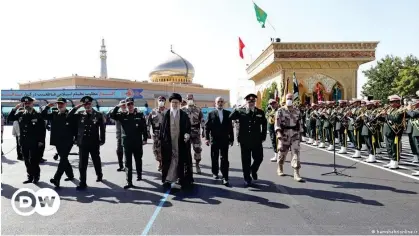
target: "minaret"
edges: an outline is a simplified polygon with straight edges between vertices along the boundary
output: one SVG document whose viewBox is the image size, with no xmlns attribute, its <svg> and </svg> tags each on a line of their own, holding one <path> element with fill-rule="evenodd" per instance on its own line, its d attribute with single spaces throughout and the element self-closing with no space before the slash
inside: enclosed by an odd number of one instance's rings
<svg viewBox="0 0 419 236">
<path fill-rule="evenodd" d="M 107 66 L 106 61 L 107 57 L 107 53 L 104 39 L 102 39 L 102 43 L 100 53 L 101 65 L 101 69 L 100 78 L 107 78 Z"/>
</svg>

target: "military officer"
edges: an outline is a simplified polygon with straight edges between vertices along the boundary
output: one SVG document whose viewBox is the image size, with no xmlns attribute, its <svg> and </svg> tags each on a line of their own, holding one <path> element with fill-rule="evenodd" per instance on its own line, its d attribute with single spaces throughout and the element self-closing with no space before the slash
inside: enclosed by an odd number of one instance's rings
<svg viewBox="0 0 419 236">
<path fill-rule="evenodd" d="M 235 109 L 230 115 L 230 119 L 235 120 L 239 120 L 240 125 L 238 138 L 240 143 L 242 165 L 244 178 L 245 182 L 245 186 L 251 186 L 252 180 L 257 180 L 258 178 L 257 172 L 263 160 L 263 143 L 266 139 L 267 131 L 267 121 L 263 111 L 255 106 L 257 97 L 255 94 L 248 94 L 245 98 L 247 105 L 243 107 Z M 253 157 L 253 164 L 250 162 Z"/>
<path fill-rule="evenodd" d="M 270 99 L 269 102 L 269 107 L 268 111 L 266 115 L 268 123 L 268 132 L 269 132 L 272 145 L 274 152 L 274 156 L 270 159 L 272 162 L 276 162 L 278 158 L 277 151 L 277 143 L 275 129 L 275 118 L 276 112 L 278 109 L 278 104 L 276 100 L 272 99 Z"/>
<path fill-rule="evenodd" d="M 56 146 L 57 152 L 60 159 L 57 170 L 54 177 L 49 181 L 57 187 L 59 187 L 61 178 L 64 172 L 68 176 L 64 181 L 69 181 L 74 179 L 73 169 L 68 159 L 69 154 L 73 146 L 76 135 L 74 124 L 67 119 L 68 111 L 66 107 L 67 100 L 65 98 L 59 97 L 55 103 L 49 103 L 44 109 L 41 113 L 43 118 L 51 123 L 50 145 Z M 57 108 L 50 112 L 50 108 L 54 107 L 56 104 Z"/>
<path fill-rule="evenodd" d="M 40 162 L 41 156 L 40 156 L 42 147 L 45 146 L 45 137 L 46 135 L 45 122 L 40 113 L 36 112 L 33 107 L 34 99 L 28 96 L 21 97 L 21 103 L 17 104 L 11 111 L 8 117 L 9 121 L 19 121 L 20 137 L 19 135 L 22 153 L 24 160 L 27 172 L 27 180 L 22 183 L 26 184 L 32 182 L 36 184 L 40 178 Z M 23 105 L 24 110 L 17 112 L 17 110 Z"/>
<path fill-rule="evenodd" d="M 417 150 L 419 150 L 419 99 L 416 99 L 412 101 L 411 109 L 407 112 L 407 113 L 410 119 L 411 124 L 413 129 L 412 133 L 412 137 L 415 145 L 416 145 Z M 413 173 L 412 174 L 412 175 L 417 176 L 419 176 L 419 170 Z"/>
<path fill-rule="evenodd" d="M 128 110 L 128 112 L 124 113 L 118 113 L 119 107 L 120 106 L 116 106 L 111 114 L 112 119 L 120 121 L 124 132 L 122 135 L 122 141 L 124 149 L 125 155 L 125 164 L 126 178 L 127 184 L 123 187 L 126 189 L 133 187 L 132 180 L 132 157 L 134 154 L 134 159 L 136 163 L 137 181 L 142 180 L 142 167 L 143 145 L 147 144 L 147 140 L 148 136 L 147 131 L 145 115 L 140 111 L 137 110 L 134 105 L 134 99 L 130 97 L 125 99 Z"/>
<path fill-rule="evenodd" d="M 324 118 L 322 115 L 323 111 L 325 110 L 324 103 L 323 101 L 319 101 L 318 113 L 317 112 L 318 116 L 316 118 L 316 128 L 319 141 L 318 147 L 320 148 L 324 148 L 325 146 L 325 133 L 323 128 L 324 122 Z"/>
<path fill-rule="evenodd" d="M 86 181 L 89 153 L 91 157 L 97 177 L 96 182 L 102 182 L 103 177 L 100 154 L 100 146 L 105 145 L 105 125 L 102 113 L 95 111 L 92 107 L 93 98 L 89 96 L 84 96 L 80 101 L 81 103 L 73 108 L 68 114 L 68 118 L 76 123 L 78 128 L 77 143 L 79 147 L 79 161 L 80 183 L 76 190 L 82 190 L 88 187 Z M 83 106 L 84 107 L 84 111 L 76 113 L 78 109 Z"/>
<path fill-rule="evenodd" d="M 276 115 L 275 130 L 277 134 L 278 144 L 278 149 L 279 155 L 277 173 L 280 176 L 284 176 L 283 168 L 284 162 L 289 150 L 291 150 L 292 156 L 291 165 L 294 170 L 294 179 L 299 182 L 303 181 L 300 176 L 299 171 L 301 167 L 300 160 L 300 111 L 292 104 L 293 95 L 290 93 L 286 95 L 286 106 L 282 107 L 278 110 Z"/>
<path fill-rule="evenodd" d="M 194 152 L 194 157 L 196 164 L 196 173 L 199 174 L 201 173 L 200 165 L 199 164 L 201 160 L 202 145 L 201 138 L 201 127 L 203 130 L 205 126 L 205 122 L 203 114 L 200 108 L 199 108 L 195 105 L 194 98 L 192 94 L 188 94 L 187 97 L 187 105 L 183 107 L 182 106 L 182 110 L 188 114 L 191 124 L 191 130 L 190 141 L 192 145 Z"/>
<path fill-rule="evenodd" d="M 117 120 L 115 120 L 116 133 L 117 145 L 116 153 L 117 155 L 119 167 L 117 170 L 119 172 L 124 171 L 123 156 L 124 158 L 124 151 L 122 143 L 122 135 L 124 131 L 122 127 L 121 122 Z M 119 108 L 118 112 L 123 113 L 127 112 L 126 111 L 126 106 L 125 99 L 119 102 Z M 113 111 L 109 112 L 112 113 L 112 112 Z"/>
<path fill-rule="evenodd" d="M 408 135 L 409 143 L 412 151 L 413 157 L 412 161 L 413 163 L 417 163 L 419 162 L 418 155 L 418 148 L 417 148 L 415 143 L 415 139 L 413 136 L 413 123 L 412 125 L 413 119 L 408 119 L 407 124 L 406 132 Z M 409 106 L 407 107 L 412 108 L 414 102 L 416 105 L 416 99 L 412 100 L 414 101 L 409 101 Z"/>
<path fill-rule="evenodd" d="M 389 155 L 391 161 L 387 164 L 383 166 L 392 169 L 398 169 L 398 163 L 400 159 L 401 142 L 401 137 L 404 129 L 403 125 L 404 119 L 404 112 L 400 112 L 399 108 L 401 104 L 400 105 L 401 98 L 397 95 L 392 95 L 388 97 L 390 106 L 389 110 L 383 110 L 381 113 L 382 116 L 380 118 L 384 123 L 383 133 L 386 144 L 387 152 Z"/>
<path fill-rule="evenodd" d="M 159 136 L 161 125 L 163 121 L 163 117 L 164 113 L 166 110 L 165 105 L 166 101 L 166 97 L 161 96 L 159 97 L 158 98 L 158 107 L 153 109 L 151 113 L 149 114 L 148 118 L 147 127 L 148 133 L 150 133 L 150 129 L 151 127 L 153 133 L 152 137 L 153 141 L 153 152 L 157 162 L 158 162 L 158 168 L 157 166 L 158 171 L 162 171 L 162 166 L 161 145 L 161 141 L 159 140 Z"/>
</svg>

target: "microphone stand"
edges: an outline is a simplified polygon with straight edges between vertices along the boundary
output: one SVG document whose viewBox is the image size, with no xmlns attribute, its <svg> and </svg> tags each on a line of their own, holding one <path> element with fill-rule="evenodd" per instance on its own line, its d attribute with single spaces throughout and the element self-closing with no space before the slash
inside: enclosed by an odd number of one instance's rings
<svg viewBox="0 0 419 236">
<path fill-rule="evenodd" d="M 331 175 L 334 174 L 338 176 L 342 176 L 351 177 L 350 175 L 347 175 L 337 171 L 336 166 L 336 150 L 334 134 L 335 128 L 333 128 L 332 136 L 333 148 L 333 171 L 321 174 L 323 176 Z"/>
</svg>

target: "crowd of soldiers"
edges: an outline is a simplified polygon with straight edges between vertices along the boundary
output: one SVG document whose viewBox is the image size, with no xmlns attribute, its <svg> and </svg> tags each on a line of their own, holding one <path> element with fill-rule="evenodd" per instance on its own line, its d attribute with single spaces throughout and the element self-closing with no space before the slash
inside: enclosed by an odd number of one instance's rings
<svg viewBox="0 0 419 236">
<path fill-rule="evenodd" d="M 361 158 L 361 151 L 368 151 L 368 157 L 364 160 L 369 163 L 376 163 L 376 154 L 381 153 L 385 149 L 389 156 L 390 162 L 383 167 L 393 169 L 397 169 L 400 161 L 401 149 L 402 145 L 401 138 L 408 138 L 413 155 L 412 163 L 419 163 L 418 157 L 419 151 L 419 99 L 404 100 L 406 104 L 402 105 L 401 98 L 397 95 L 388 96 L 389 103 L 384 105 L 378 100 L 367 101 L 359 99 L 353 99 L 349 101 L 341 100 L 337 103 L 333 101 L 328 101 L 310 104 L 312 106 L 300 106 L 301 116 L 300 115 L 301 129 L 301 141 L 305 141 L 308 144 L 333 151 L 336 145 L 340 144 L 339 154 L 346 154 L 349 142 L 353 144 L 355 151 L 352 158 Z M 277 161 L 279 155 L 276 151 L 276 147 L 277 143 L 274 131 L 274 118 L 277 113 L 278 106 L 276 100 L 270 100 L 270 109 L 267 113 L 268 123 L 273 146 L 276 154 L 270 161 Z M 419 170 L 411 174 L 414 175 L 419 175 Z M 406 133 L 407 137 L 402 135 Z M 419 90 L 417 96 L 419 97 Z"/>
</svg>

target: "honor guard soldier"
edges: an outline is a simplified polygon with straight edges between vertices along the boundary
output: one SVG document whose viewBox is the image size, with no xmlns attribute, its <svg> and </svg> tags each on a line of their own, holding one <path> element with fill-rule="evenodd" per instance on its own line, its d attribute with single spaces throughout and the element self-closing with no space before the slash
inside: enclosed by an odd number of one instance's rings
<svg viewBox="0 0 419 236">
<path fill-rule="evenodd" d="M 364 113 L 363 122 L 361 131 L 361 135 L 362 135 L 368 149 L 369 155 L 367 159 L 365 161 L 369 163 L 377 162 L 376 161 L 376 150 L 377 146 L 376 141 L 374 136 L 376 131 L 374 127 L 372 125 L 374 110 L 374 103 L 370 101 L 366 101 L 366 105 L 367 109 Z"/>
<path fill-rule="evenodd" d="M 410 118 L 409 120 L 408 118 L 406 132 L 408 135 L 409 143 L 412 151 L 413 157 L 411 161 L 413 162 L 411 163 L 417 163 L 419 162 L 418 153 L 419 155 L 419 150 L 417 146 L 415 138 L 413 135 L 413 131 L 414 129 L 413 124 L 415 121 L 415 119 L 414 118 Z M 408 110 L 411 111 L 414 109 L 417 103 L 417 99 L 412 99 L 412 101 L 407 102 L 409 103 Z"/>
<path fill-rule="evenodd" d="M 277 143 L 275 130 L 274 125 L 275 127 L 275 118 L 276 112 L 278 109 L 278 104 L 276 100 L 272 99 L 270 99 L 269 102 L 269 106 L 267 110 L 267 114 L 266 115 L 268 123 L 268 132 L 269 132 L 272 145 L 274 152 L 274 156 L 269 161 L 276 162 L 278 158 L 277 149 Z"/>
<path fill-rule="evenodd" d="M 277 134 L 278 144 L 278 150 L 279 154 L 277 174 L 280 176 L 284 176 L 283 170 L 283 166 L 284 162 L 289 150 L 291 150 L 292 156 L 291 165 L 294 170 L 294 179 L 299 182 L 303 181 L 299 174 L 299 171 L 301 167 L 300 160 L 300 118 L 300 110 L 293 106 L 293 95 L 290 93 L 286 95 L 286 106 L 279 108 L 276 115 L 275 130 Z"/>
<path fill-rule="evenodd" d="M 412 133 L 413 142 L 417 150 L 419 150 L 419 99 L 414 99 L 416 100 L 413 100 L 410 108 L 408 112 L 407 113 L 410 119 L 410 122 L 413 128 Z M 419 176 L 419 171 L 415 171 L 417 172 L 412 173 L 412 175 L 417 176 Z M 418 97 L 419 95 L 419 90 L 417 93 Z"/>
<path fill-rule="evenodd" d="M 337 152 L 340 154 L 345 154 L 347 153 L 348 125 L 348 119 L 346 116 L 347 113 L 349 108 L 347 106 L 347 101 L 345 100 L 338 100 L 339 106 L 336 111 L 337 116 L 336 117 L 336 131 L 341 147 L 339 151 Z"/>
<path fill-rule="evenodd" d="M 257 180 L 258 178 L 257 172 L 263 160 L 263 143 L 266 139 L 267 133 L 267 121 L 263 111 L 255 106 L 257 96 L 254 94 L 248 94 L 245 98 L 247 105 L 236 109 L 231 113 L 230 118 L 232 120 L 239 120 L 240 127 L 239 128 L 239 134 L 238 138 L 240 144 L 243 173 L 246 186 L 251 186 L 252 180 Z M 253 157 L 253 165 L 251 162 Z"/>
<path fill-rule="evenodd" d="M 24 184 L 32 182 L 36 184 L 40 178 L 40 168 L 41 150 L 45 143 L 46 130 L 45 127 L 45 122 L 40 113 L 36 112 L 33 107 L 34 99 L 27 96 L 21 97 L 21 102 L 13 109 L 11 111 L 8 117 L 8 121 L 19 121 L 20 137 L 20 142 L 22 153 L 27 171 L 27 180 L 23 182 Z M 23 104 L 25 110 L 17 111 Z"/>
<path fill-rule="evenodd" d="M 118 160 L 119 168 L 116 170 L 119 172 L 124 171 L 124 166 L 123 162 L 124 152 L 122 142 L 122 135 L 124 131 L 122 127 L 121 122 L 117 120 L 115 120 L 116 132 L 117 145 L 117 149 L 116 151 Z M 119 102 L 119 111 L 117 112 L 124 113 L 126 112 L 126 106 L 125 99 Z M 113 109 L 110 113 L 111 115 L 112 113 Z"/>
<path fill-rule="evenodd" d="M 147 133 L 146 120 L 144 115 L 141 111 L 137 111 L 137 110 L 134 106 L 134 99 L 130 97 L 125 100 L 129 112 L 123 113 L 118 113 L 119 107 L 120 106 L 116 106 L 113 110 L 111 114 L 111 118 L 115 120 L 120 121 L 124 132 L 122 135 L 122 143 L 124 148 L 125 156 L 125 164 L 126 178 L 127 184 L 123 187 L 126 189 L 134 187 L 132 183 L 132 157 L 134 154 L 134 159 L 136 163 L 137 181 L 142 180 L 142 165 L 143 147 L 147 142 Z"/>
<path fill-rule="evenodd" d="M 187 97 L 187 105 L 183 107 L 182 106 L 182 110 L 188 114 L 191 124 L 191 134 L 190 141 L 192 145 L 194 152 L 194 157 L 196 164 L 196 173 L 199 174 L 201 173 L 200 165 L 199 164 L 201 160 L 202 145 L 201 138 L 201 129 L 204 129 L 205 125 L 205 122 L 203 114 L 200 108 L 199 108 L 195 105 L 194 98 L 192 94 L 188 94 Z"/>
<path fill-rule="evenodd" d="M 79 146 L 79 161 L 80 183 L 76 190 L 81 190 L 87 188 L 86 180 L 89 154 L 91 156 L 97 177 L 96 182 L 101 182 L 103 177 L 100 154 L 100 146 L 105 145 L 105 125 L 102 113 L 95 111 L 92 107 L 93 98 L 89 96 L 85 96 L 80 100 L 81 104 L 77 105 L 69 112 L 68 117 L 72 121 L 76 122 L 78 129 L 77 145 Z M 82 105 L 85 110 L 77 113 L 76 112 Z"/>
<path fill-rule="evenodd" d="M 404 129 L 403 124 L 405 120 L 405 112 L 400 109 L 400 105 L 401 98 L 397 95 L 392 95 L 388 97 L 390 106 L 389 110 L 383 110 L 381 113 L 382 116 L 380 118 L 384 123 L 383 131 L 384 137 L 386 144 L 387 152 L 389 155 L 391 162 L 383 166 L 392 169 L 398 169 L 398 163 L 400 159 L 401 142 L 401 137 Z"/>
<path fill-rule="evenodd" d="M 69 112 L 66 108 L 67 99 L 60 97 L 58 97 L 55 103 L 49 103 L 44 109 L 41 114 L 43 118 L 51 123 L 50 145 L 55 146 L 57 150 L 58 155 L 60 159 L 57 170 L 54 177 L 49 181 L 57 187 L 59 187 L 61 178 L 64 172 L 69 177 L 64 180 L 66 181 L 70 181 L 74 179 L 73 169 L 68 159 L 69 154 L 73 146 L 76 135 L 74 124 L 67 119 L 67 116 Z M 54 107 L 56 103 L 57 108 L 50 112 L 50 108 Z"/>
<path fill-rule="evenodd" d="M 147 128 L 148 133 L 150 133 L 150 129 L 151 127 L 153 133 L 152 137 L 153 141 L 153 152 L 157 162 L 158 162 L 158 171 L 161 171 L 162 165 L 161 146 L 161 142 L 159 138 L 161 125 L 163 121 L 163 117 L 164 113 L 166 110 L 165 106 L 166 98 L 162 96 L 161 95 L 158 99 L 158 107 L 153 109 L 151 113 L 150 113 L 148 117 Z"/>
</svg>

